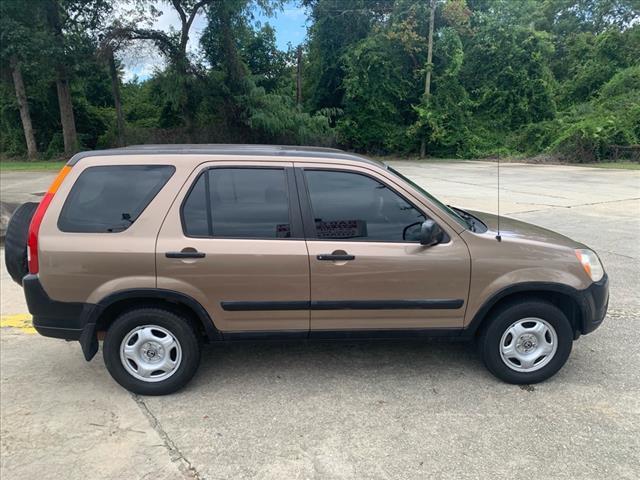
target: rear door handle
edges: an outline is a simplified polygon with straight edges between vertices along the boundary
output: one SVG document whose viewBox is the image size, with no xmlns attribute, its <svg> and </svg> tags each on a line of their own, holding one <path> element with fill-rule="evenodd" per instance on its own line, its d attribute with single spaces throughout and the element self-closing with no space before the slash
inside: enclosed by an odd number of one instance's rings
<svg viewBox="0 0 640 480">
<path fill-rule="evenodd" d="M 321 254 L 317 255 L 317 260 L 324 261 L 350 261 L 355 259 L 355 255 L 343 254 Z"/>
<path fill-rule="evenodd" d="M 179 252 L 166 252 L 165 256 L 168 258 L 186 259 L 191 258 L 203 258 L 207 255 L 203 252 L 191 251 L 183 251 Z"/>
</svg>

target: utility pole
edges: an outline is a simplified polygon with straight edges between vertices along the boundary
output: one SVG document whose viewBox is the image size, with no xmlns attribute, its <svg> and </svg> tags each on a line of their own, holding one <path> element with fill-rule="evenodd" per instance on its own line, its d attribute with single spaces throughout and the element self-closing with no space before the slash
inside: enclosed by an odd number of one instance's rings
<svg viewBox="0 0 640 480">
<path fill-rule="evenodd" d="M 297 59 L 296 82 L 296 101 L 297 105 L 301 105 L 302 101 L 301 79 L 302 59 L 302 47 L 300 44 L 297 48 Z"/>
<path fill-rule="evenodd" d="M 430 13 L 428 37 L 428 46 L 426 70 L 425 83 L 424 97 L 427 107 L 429 104 L 431 81 L 431 77 L 433 64 L 432 65 L 433 43 L 434 21 L 435 16 L 436 0 L 431 0 L 430 7 Z M 424 158 L 426 155 L 426 140 L 424 137 L 421 139 L 420 158 Z"/>
</svg>

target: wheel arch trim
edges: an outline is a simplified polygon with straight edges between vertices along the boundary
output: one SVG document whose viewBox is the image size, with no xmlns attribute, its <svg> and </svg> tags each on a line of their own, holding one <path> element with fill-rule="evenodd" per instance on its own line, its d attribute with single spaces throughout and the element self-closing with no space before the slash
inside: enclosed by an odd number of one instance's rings
<svg viewBox="0 0 640 480">
<path fill-rule="evenodd" d="M 188 295 L 175 291 L 167 289 L 149 288 L 141 289 L 129 289 L 116 292 L 105 297 L 97 303 L 98 308 L 94 315 L 94 320 L 95 324 L 102 314 L 110 307 L 121 301 L 138 299 L 143 300 L 162 300 L 183 305 L 192 311 L 202 326 L 209 341 L 216 341 L 221 339 L 221 334 L 215 325 L 212 319 L 204 307 L 196 300 Z"/>
<path fill-rule="evenodd" d="M 474 315 L 472 319 L 464 329 L 465 335 L 472 336 L 476 334 L 487 318 L 489 312 L 500 302 L 506 298 L 514 294 L 521 294 L 542 295 L 551 293 L 564 295 L 572 299 L 577 304 L 581 318 L 578 319 L 578 323 L 573 327 L 581 331 L 584 319 L 589 316 L 591 309 L 584 292 L 567 285 L 553 282 L 524 282 L 508 286 L 494 293 L 489 299 L 484 302 Z"/>
</svg>

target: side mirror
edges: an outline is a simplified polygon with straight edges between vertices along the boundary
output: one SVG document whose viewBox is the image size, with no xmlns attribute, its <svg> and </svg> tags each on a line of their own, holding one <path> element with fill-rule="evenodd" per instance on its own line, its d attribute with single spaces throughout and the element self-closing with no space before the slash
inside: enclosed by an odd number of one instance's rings
<svg viewBox="0 0 640 480">
<path fill-rule="evenodd" d="M 437 244 L 441 242 L 443 238 L 444 233 L 437 223 L 432 220 L 428 219 L 423 222 L 421 226 L 420 237 L 420 244 L 426 246 L 432 246 Z"/>
</svg>

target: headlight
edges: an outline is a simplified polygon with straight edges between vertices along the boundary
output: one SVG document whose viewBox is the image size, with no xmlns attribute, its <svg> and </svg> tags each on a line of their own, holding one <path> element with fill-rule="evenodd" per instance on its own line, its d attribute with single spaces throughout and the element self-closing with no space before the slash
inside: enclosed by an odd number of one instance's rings
<svg viewBox="0 0 640 480">
<path fill-rule="evenodd" d="M 586 249 L 576 249 L 575 252 L 576 256 L 580 262 L 585 271 L 594 282 L 600 281 L 604 275 L 604 270 L 602 265 L 597 255 L 593 251 Z"/>
</svg>

